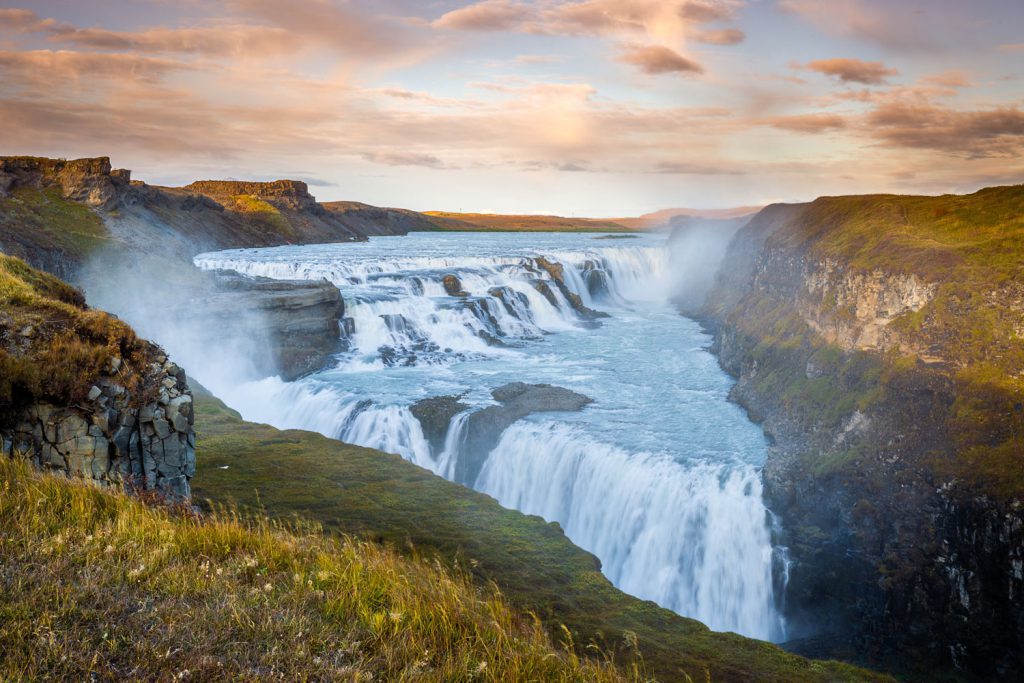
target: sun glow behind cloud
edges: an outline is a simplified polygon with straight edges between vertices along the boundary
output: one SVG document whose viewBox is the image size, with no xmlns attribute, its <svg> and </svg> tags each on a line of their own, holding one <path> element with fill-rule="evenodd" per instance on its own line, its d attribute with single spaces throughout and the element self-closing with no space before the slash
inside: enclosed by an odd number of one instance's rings
<svg viewBox="0 0 1024 683">
<path fill-rule="evenodd" d="M 579 215 L 625 215 L 676 205 L 725 206 L 862 191 L 943 192 L 1024 180 L 1024 84 L 1017 68 L 1024 7 L 988 0 L 979 3 L 841 0 L 827 17 L 819 4 L 794 0 L 484 0 L 477 2 L 221 0 L 204 4 L 108 0 L 101 2 L 38 2 L 0 9 L 0 125 L 5 130 L 3 152 L 71 156 L 106 154 L 151 182 L 184 183 L 198 177 L 305 177 L 319 181 L 318 195 L 427 209 L 480 208 L 525 213 L 541 207 Z"/>
</svg>

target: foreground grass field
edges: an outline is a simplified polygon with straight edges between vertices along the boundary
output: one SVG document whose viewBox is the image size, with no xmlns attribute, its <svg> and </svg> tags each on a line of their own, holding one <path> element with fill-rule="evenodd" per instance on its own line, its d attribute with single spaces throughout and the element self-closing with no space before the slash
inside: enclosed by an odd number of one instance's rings
<svg viewBox="0 0 1024 683">
<path fill-rule="evenodd" d="M 620 668 L 601 658 L 578 658 L 571 648 L 554 645 L 536 620 L 516 614 L 494 591 L 481 591 L 466 579 L 434 563 L 402 556 L 375 543 L 323 536 L 315 527 L 279 524 L 223 512 L 201 516 L 147 506 L 129 497 L 58 477 L 31 472 L 21 463 L 0 459 L 0 680 L 116 680 L 577 681 L 644 681 L 637 661 Z"/>
</svg>

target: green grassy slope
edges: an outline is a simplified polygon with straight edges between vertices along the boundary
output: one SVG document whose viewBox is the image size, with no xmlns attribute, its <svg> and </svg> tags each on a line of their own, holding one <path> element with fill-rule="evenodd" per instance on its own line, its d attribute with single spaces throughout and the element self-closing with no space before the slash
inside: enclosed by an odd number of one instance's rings
<svg viewBox="0 0 1024 683">
<path fill-rule="evenodd" d="M 33 401 L 50 401 L 60 406 L 80 402 L 115 355 L 127 362 L 126 368 L 142 368 L 156 352 L 151 344 L 138 338 L 130 327 L 114 316 L 86 307 L 82 293 L 53 276 L 34 269 L 18 258 L 0 254 L 0 420 L 8 417 Z M 137 389 L 141 378 L 127 369 L 122 377 L 129 389 Z"/>
<path fill-rule="evenodd" d="M 85 205 L 62 197 L 60 187 L 39 188 L 23 186 L 14 188 L 8 197 L 0 198 L 0 246 L 11 255 L 54 263 L 58 259 L 70 262 L 80 262 L 94 250 L 109 243 L 111 238 L 99 215 Z"/>
<path fill-rule="evenodd" d="M 600 573 L 594 557 L 572 545 L 554 525 L 502 508 L 492 499 L 439 478 L 395 456 L 337 442 L 315 434 L 246 423 L 209 395 L 197 397 L 197 431 L 202 455 L 193 485 L 196 496 L 262 509 L 277 517 L 306 516 L 337 532 L 349 533 L 427 554 L 469 569 L 478 580 L 495 582 L 514 607 L 536 612 L 553 631 L 563 623 L 574 633 L 576 644 L 599 643 L 605 651 L 621 651 L 634 633 L 648 671 L 664 680 L 704 680 L 707 674 L 714 680 L 804 681 L 885 680 L 881 677 L 841 663 L 807 661 L 771 645 L 730 634 L 712 633 L 705 626 L 619 592 Z"/>
</svg>

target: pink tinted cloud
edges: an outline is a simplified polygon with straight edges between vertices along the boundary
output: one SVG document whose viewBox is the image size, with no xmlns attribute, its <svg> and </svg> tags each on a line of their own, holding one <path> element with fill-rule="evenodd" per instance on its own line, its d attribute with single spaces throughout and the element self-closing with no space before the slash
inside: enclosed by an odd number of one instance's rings
<svg viewBox="0 0 1024 683">
<path fill-rule="evenodd" d="M 773 127 L 793 132 L 814 134 L 843 129 L 847 126 L 847 122 L 842 116 L 835 114 L 802 114 L 798 115 L 780 116 L 767 119 L 763 122 Z"/>
<path fill-rule="evenodd" d="M 523 23 L 531 17 L 531 10 L 521 3 L 510 0 L 486 0 L 476 4 L 450 11 L 446 13 L 433 22 L 434 27 L 459 30 L 496 31 L 506 31 L 519 29 Z"/>
<path fill-rule="evenodd" d="M 666 47 L 660 46 L 635 46 L 624 49 L 618 57 L 619 61 L 638 67 L 645 73 L 652 75 L 671 73 L 698 74 L 705 72 L 702 66 L 695 62 Z"/>
<path fill-rule="evenodd" d="M 909 148 L 925 149 L 974 158 L 1013 158 L 1024 152 L 1024 112 L 1016 107 L 963 111 L 928 103 L 895 101 L 879 105 L 867 117 L 870 134 L 886 144 Z"/>
<path fill-rule="evenodd" d="M 747 35 L 740 29 L 730 28 L 732 29 L 705 30 L 696 31 L 692 34 L 694 39 L 698 42 L 717 45 L 735 45 L 744 41 Z"/>
<path fill-rule="evenodd" d="M 868 85 L 879 85 L 885 83 L 886 77 L 895 75 L 899 73 L 896 69 L 890 68 L 878 61 L 866 61 L 850 58 L 832 58 L 834 59 L 818 60 L 807 63 L 804 68 L 837 78 L 841 81 L 847 83 L 860 83 Z"/>
<path fill-rule="evenodd" d="M 929 76 L 923 78 L 921 83 L 946 88 L 968 88 L 974 85 L 970 77 L 969 73 L 963 70 L 951 70 Z"/>
</svg>

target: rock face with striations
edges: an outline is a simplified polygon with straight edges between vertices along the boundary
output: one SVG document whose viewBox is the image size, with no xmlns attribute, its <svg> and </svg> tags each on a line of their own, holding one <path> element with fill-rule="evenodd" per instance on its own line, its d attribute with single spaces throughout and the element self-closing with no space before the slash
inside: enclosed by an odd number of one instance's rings
<svg viewBox="0 0 1024 683">
<path fill-rule="evenodd" d="M 190 496 L 190 481 L 196 469 L 193 402 L 184 371 L 161 356 L 146 370 L 148 384 L 159 386 L 156 400 L 140 403 L 120 382 L 114 370 L 92 387 L 85 402 L 71 406 L 57 406 L 47 403 L 35 403 L 13 420 L 11 428 L 0 429 L 6 456 L 26 459 L 43 469 L 61 472 L 70 477 L 80 477 L 98 485 L 123 487 L 130 490 L 156 490 L 171 498 L 187 500 Z"/>
<path fill-rule="evenodd" d="M 139 337 L 119 319 L 87 307 L 80 292 L 50 275 L 32 269 L 14 257 L 0 255 L 0 277 L 6 286 L 0 293 L 0 439 L 3 456 L 28 460 L 40 468 L 57 471 L 97 484 L 158 491 L 175 499 L 188 499 L 196 462 L 193 403 L 185 372 L 169 360 L 159 347 Z"/>
<path fill-rule="evenodd" d="M 235 333 L 241 335 L 253 335 L 268 342 L 277 371 L 287 382 L 322 368 L 329 357 L 340 351 L 343 343 L 339 323 L 344 313 L 344 303 L 337 287 L 327 281 L 287 281 L 243 276 L 231 271 L 219 271 L 214 274 L 217 287 L 189 302 L 187 314 L 198 317 L 199 327 L 220 335 L 231 334 L 233 324 L 240 323 Z M 242 307 L 251 314 L 240 318 L 236 313 Z"/>
<path fill-rule="evenodd" d="M 98 209 L 109 210 L 117 206 L 119 195 L 130 183 L 130 171 L 122 169 L 112 170 L 109 158 L 103 157 L 72 160 L 63 160 L 34 157 L 0 157 L 0 198 L 5 197 L 11 188 L 21 185 L 29 185 L 38 187 L 59 186 L 64 197 L 71 200 L 81 202 Z"/>
<path fill-rule="evenodd" d="M 269 182 L 201 181 L 184 188 L 163 188 L 130 181 L 130 172 L 113 170 L 106 157 L 68 161 L 26 157 L 1 157 L 0 162 L 0 249 L 85 288 L 93 301 L 130 319 L 139 311 L 147 311 L 140 323 L 152 317 L 153 300 L 165 301 L 164 327 L 176 327 L 182 333 L 257 336 L 268 341 L 256 363 L 257 371 L 293 378 L 319 368 L 340 348 L 339 318 L 343 309 L 338 289 L 327 282 L 274 282 L 270 280 L 207 275 L 197 270 L 191 260 L 198 252 L 236 247 L 365 240 L 363 233 L 318 203 L 302 181 L 285 180 Z M 30 221 L 23 215 L 29 198 L 38 201 L 41 213 Z M 75 218 L 66 225 L 53 222 L 49 210 Z M 96 236 L 87 242 L 80 237 L 86 233 Z"/>
</svg>

